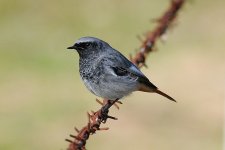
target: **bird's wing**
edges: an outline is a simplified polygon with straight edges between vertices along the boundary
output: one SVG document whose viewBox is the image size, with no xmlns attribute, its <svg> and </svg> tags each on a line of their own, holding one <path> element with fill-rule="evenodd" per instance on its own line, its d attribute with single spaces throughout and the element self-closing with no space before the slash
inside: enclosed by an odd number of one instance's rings
<svg viewBox="0 0 225 150">
<path fill-rule="evenodd" d="M 157 89 L 157 87 L 149 81 L 149 80 L 136 66 L 132 64 L 128 69 L 128 71 L 136 75 L 137 77 L 138 75 L 138 81 L 142 84 L 152 89 Z"/>
<path fill-rule="evenodd" d="M 154 90 L 158 88 L 157 87 L 149 81 L 149 80 L 135 65 L 122 55 L 119 56 L 121 57 L 115 57 L 116 61 L 114 60 L 111 66 L 113 69 L 115 74 L 119 76 L 128 76 L 128 77 L 133 79 L 137 81 L 147 88 L 150 88 L 150 90 Z"/>
<path fill-rule="evenodd" d="M 159 90 L 158 89 L 154 84 L 150 82 L 148 78 L 138 69 L 135 65 L 122 55 L 123 54 L 117 53 L 120 55 L 117 57 L 103 57 L 100 62 L 104 64 L 101 64 L 106 67 L 111 73 L 111 75 L 125 78 L 126 79 L 131 80 L 136 82 L 137 80 L 140 84 L 139 91 L 150 92 L 154 92 L 159 94 L 169 99 L 176 102 L 174 99 L 165 93 Z"/>
</svg>

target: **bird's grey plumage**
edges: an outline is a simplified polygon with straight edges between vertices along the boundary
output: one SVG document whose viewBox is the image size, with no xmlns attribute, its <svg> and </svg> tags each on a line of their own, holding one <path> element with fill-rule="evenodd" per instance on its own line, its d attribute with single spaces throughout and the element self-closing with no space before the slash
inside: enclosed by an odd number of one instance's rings
<svg viewBox="0 0 225 150">
<path fill-rule="evenodd" d="M 91 92 L 100 97 L 107 99 L 114 100 L 125 96 L 135 91 L 156 92 L 164 96 L 165 96 L 171 100 L 175 100 L 173 98 L 158 90 L 156 86 L 152 84 L 144 74 L 131 62 L 119 52 L 111 47 L 109 44 L 97 38 L 91 37 L 84 37 L 77 40 L 74 45 L 67 49 L 76 49 L 80 56 L 79 63 L 79 68 L 80 75 L 85 85 Z"/>
</svg>

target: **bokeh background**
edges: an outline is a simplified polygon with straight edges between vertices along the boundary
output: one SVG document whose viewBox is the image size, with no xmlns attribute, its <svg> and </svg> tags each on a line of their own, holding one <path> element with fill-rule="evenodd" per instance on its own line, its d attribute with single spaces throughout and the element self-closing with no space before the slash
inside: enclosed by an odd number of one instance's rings
<svg viewBox="0 0 225 150">
<path fill-rule="evenodd" d="M 139 1 L 133 0 L 115 1 L 103 0 L 95 1 L 85 0 L 81 1 L 75 0 L 62 1 L 58 0 L 0 0 L 0 150 L 37 150 L 44 149 L 53 150 L 66 149 L 68 145 L 64 138 L 69 138 L 69 134 L 74 133 L 73 126 L 81 127 L 87 122 L 86 111 L 96 110 L 100 107 L 95 101 L 96 96 L 87 91 L 80 79 L 78 71 L 78 55 L 74 51 L 70 51 L 65 48 L 71 46 L 75 40 L 82 36 L 95 36 L 105 40 L 125 55 L 135 54 L 135 49 L 140 46 L 140 41 L 136 40 L 136 35 L 140 35 L 156 26 L 150 20 L 160 16 L 169 5 L 169 0 L 143 0 Z M 157 52 L 151 53 L 147 61 L 148 67 L 141 70 L 161 89 L 177 99 L 178 103 L 173 103 L 158 95 L 137 92 L 123 99 L 124 103 L 119 111 L 114 108 L 111 109 L 111 114 L 119 118 L 119 121 L 110 121 L 104 126 L 109 126 L 111 130 L 104 132 L 99 132 L 88 140 L 87 148 L 92 150 L 139 149 L 170 150 L 221 150 L 223 143 L 223 125 L 225 90 L 225 26 L 225 1 L 221 0 L 194 0 L 187 3 L 180 13 L 175 27 L 168 32 L 166 42 L 157 42 Z"/>
</svg>

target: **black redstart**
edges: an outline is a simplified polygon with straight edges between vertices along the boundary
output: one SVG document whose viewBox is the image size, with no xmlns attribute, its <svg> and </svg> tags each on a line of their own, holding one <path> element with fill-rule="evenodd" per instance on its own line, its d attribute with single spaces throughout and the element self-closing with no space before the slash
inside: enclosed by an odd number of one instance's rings
<svg viewBox="0 0 225 150">
<path fill-rule="evenodd" d="M 135 91 L 140 91 L 157 93 L 171 100 L 177 102 L 173 98 L 161 91 L 153 84 L 149 80 L 137 67 L 119 52 L 113 48 L 107 43 L 97 38 L 93 37 L 82 37 L 76 41 L 74 45 L 67 49 L 76 49 L 80 57 L 79 62 L 79 69 L 80 75 L 86 87 L 94 94 L 105 99 L 112 100 L 116 100 L 126 96 Z"/>
</svg>

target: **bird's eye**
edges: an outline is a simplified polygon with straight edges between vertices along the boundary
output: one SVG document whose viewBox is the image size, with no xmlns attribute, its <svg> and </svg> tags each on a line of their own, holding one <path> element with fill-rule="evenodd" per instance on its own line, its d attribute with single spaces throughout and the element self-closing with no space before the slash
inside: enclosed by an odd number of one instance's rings
<svg viewBox="0 0 225 150">
<path fill-rule="evenodd" d="M 90 46 L 90 43 L 85 43 L 86 48 L 87 47 Z"/>
<path fill-rule="evenodd" d="M 90 43 L 79 43 L 79 47 L 82 48 L 88 48 L 90 45 Z"/>
</svg>

